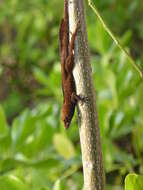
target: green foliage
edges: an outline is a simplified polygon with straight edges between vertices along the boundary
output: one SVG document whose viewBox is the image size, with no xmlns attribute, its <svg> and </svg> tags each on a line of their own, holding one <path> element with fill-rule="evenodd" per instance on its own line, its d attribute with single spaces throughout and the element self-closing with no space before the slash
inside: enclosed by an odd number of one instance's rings
<svg viewBox="0 0 143 190">
<path fill-rule="evenodd" d="M 71 141 L 70 143 L 70 140 L 63 135 L 59 134 L 55 134 L 54 137 L 54 143 L 55 147 L 59 154 L 60 155 L 64 157 L 65 159 L 69 159 L 75 156 L 75 150 L 73 145 Z"/>
<path fill-rule="evenodd" d="M 61 180 L 56 180 L 61 176 L 65 177 L 70 176 L 81 166 L 81 162 L 78 154 L 76 153 L 75 148 L 71 141 L 61 132 L 55 128 L 56 124 L 53 120 L 56 120 L 56 111 L 53 115 L 53 104 L 49 105 L 40 105 L 35 109 L 31 111 L 27 109 L 18 117 L 14 119 L 11 129 L 6 126 L 7 132 L 5 134 L 5 130 L 1 131 L 0 142 L 1 159 L 0 160 L 0 172 L 1 176 L 0 181 L 1 186 L 7 186 L 11 189 L 34 189 L 34 190 L 43 188 L 50 189 L 53 187 L 55 189 L 62 189 L 62 184 Z M 4 121 L 5 116 L 1 106 L 1 121 Z M 6 145 L 4 139 L 10 139 L 8 145 Z M 68 185 L 64 185 L 66 190 L 67 186 Z M 26 181 L 23 185 L 22 181 Z M 5 122 L 2 123 L 5 124 Z M 24 185 L 26 183 L 26 186 Z"/>
<path fill-rule="evenodd" d="M 5 136 L 6 135 L 8 131 L 6 119 L 2 106 L 0 104 L 0 136 Z"/>
<path fill-rule="evenodd" d="M 125 182 L 125 190 L 142 190 L 143 188 L 143 176 L 134 174 L 130 174 L 126 177 Z"/>
<path fill-rule="evenodd" d="M 26 185 L 23 183 L 25 182 L 23 182 L 17 177 L 13 175 L 4 175 L 6 176 L 2 176 L 1 175 L 0 180 L 1 189 L 5 190 L 9 189 L 10 190 L 20 190 L 18 189 L 23 190 L 28 190 L 28 186 L 27 188 Z"/>
<path fill-rule="evenodd" d="M 64 190 L 65 189 L 64 184 L 63 182 L 62 184 L 62 181 L 58 179 L 55 183 L 53 189 L 54 190 Z"/>
<path fill-rule="evenodd" d="M 62 190 L 66 189 L 75 190 L 81 190 L 83 185 L 81 156 L 77 122 L 75 117 L 69 130 L 64 129 L 60 119 L 60 113 L 62 100 L 61 79 L 58 42 L 58 30 L 62 12 L 63 3 L 57 0 L 49 1 L 48 0 L 14 1 L 6 0 L 0 4 L 0 25 L 1 29 L 0 34 L 0 40 L 1 44 L 0 49 L 0 99 L 1 103 L 0 108 L 0 187 L 7 190 L 11 189 L 42 190 Z M 105 167 L 107 179 L 107 190 L 123 189 L 123 181 L 127 173 L 133 172 L 137 170 L 139 174 L 143 172 L 142 162 L 143 146 L 143 112 L 142 108 L 143 86 L 142 80 L 134 70 L 125 55 L 118 48 L 108 35 L 92 10 L 87 5 L 87 20 L 89 44 L 91 52 L 91 62 L 96 90 L 98 111 Z M 131 1 L 99 0 L 94 2 L 104 19 L 117 36 L 121 43 L 133 56 L 137 62 L 141 67 L 143 58 L 142 53 L 143 49 L 142 44 L 142 28 L 143 24 L 142 17 L 142 4 L 137 0 Z M 140 175 L 129 174 L 125 181 L 127 190 L 133 188 L 133 183 L 140 185 Z"/>
</svg>

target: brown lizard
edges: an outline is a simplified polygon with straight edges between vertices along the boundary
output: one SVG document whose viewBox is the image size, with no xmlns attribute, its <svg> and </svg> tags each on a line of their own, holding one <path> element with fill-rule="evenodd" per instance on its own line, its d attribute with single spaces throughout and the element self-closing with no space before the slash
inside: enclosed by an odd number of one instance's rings
<svg viewBox="0 0 143 190">
<path fill-rule="evenodd" d="M 61 22 L 59 33 L 60 47 L 60 56 L 61 62 L 62 82 L 62 86 L 64 101 L 63 99 L 62 116 L 62 120 L 64 123 L 65 128 L 68 128 L 70 125 L 72 118 L 74 114 L 76 103 L 77 105 L 77 100 L 81 100 L 80 96 L 78 96 L 76 95 L 75 84 L 72 71 L 73 71 L 74 63 L 74 54 L 73 54 L 75 38 L 79 27 L 79 21 L 78 23 L 75 30 L 72 35 L 71 40 L 70 42 L 69 39 L 69 24 L 68 5 L 68 0 L 64 0 L 64 16 Z"/>
</svg>

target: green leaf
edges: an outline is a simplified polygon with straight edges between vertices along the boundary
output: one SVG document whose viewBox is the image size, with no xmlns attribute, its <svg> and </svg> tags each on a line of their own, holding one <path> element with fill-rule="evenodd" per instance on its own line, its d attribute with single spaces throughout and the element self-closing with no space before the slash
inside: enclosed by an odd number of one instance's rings
<svg viewBox="0 0 143 190">
<path fill-rule="evenodd" d="M 65 188 L 64 189 L 64 184 L 62 180 L 60 179 L 58 179 L 55 183 L 53 189 L 54 190 L 64 190 Z"/>
<path fill-rule="evenodd" d="M 4 111 L 1 105 L 0 106 L 0 137 L 5 136 L 7 134 L 8 130 L 6 119 L 4 112 Z"/>
<path fill-rule="evenodd" d="M 21 115 L 21 116 L 15 119 L 12 125 L 12 131 L 11 133 L 12 137 L 13 149 L 16 150 L 20 148 L 21 148 L 21 146 L 25 144 L 25 142 L 29 136 L 33 134 L 33 133 L 36 129 L 37 125 L 37 121 L 38 121 L 40 116 L 33 114 L 35 113 L 30 112 L 30 110 L 26 109 Z"/>
<path fill-rule="evenodd" d="M 11 170 L 16 169 L 19 167 L 24 168 L 30 167 L 38 169 L 46 169 L 46 170 L 57 167 L 59 166 L 60 162 L 58 159 L 51 157 L 47 157 L 47 158 L 39 160 L 32 161 L 28 161 L 23 159 L 24 160 L 20 160 L 13 158 L 1 159 L 0 162 L 0 174 L 2 174 L 6 172 Z"/>
<path fill-rule="evenodd" d="M 114 73 L 110 70 L 107 69 L 106 72 L 106 76 L 107 76 L 105 80 L 105 81 L 107 84 L 107 85 L 109 88 L 112 94 L 113 102 L 112 100 L 113 104 L 113 106 L 115 109 L 118 105 L 118 100 L 116 86 L 116 77 Z"/>
<path fill-rule="evenodd" d="M 54 144 L 56 149 L 59 153 L 59 154 L 65 158 L 65 159 L 69 159 L 75 156 L 76 152 L 75 154 L 75 150 L 74 147 L 71 141 L 65 136 L 61 134 L 55 134 L 54 137 Z"/>
<path fill-rule="evenodd" d="M 28 190 L 28 189 L 24 183 L 24 182 L 21 181 L 17 176 L 11 175 L 4 175 L 6 176 L 1 176 L 0 179 L 0 188 L 3 190 Z"/>
<path fill-rule="evenodd" d="M 104 30 L 104 29 L 99 21 L 100 20 L 97 20 L 96 24 L 97 25 L 93 27 L 95 27 L 95 31 L 96 35 L 94 33 L 94 38 L 96 42 L 95 44 L 92 39 L 92 43 L 94 43 L 96 47 L 96 48 L 99 52 L 100 53 L 104 55 L 109 49 L 111 45 L 111 40 L 107 34 Z"/>
<path fill-rule="evenodd" d="M 37 81 L 46 86 L 48 85 L 49 81 L 48 77 L 46 75 L 43 71 L 36 67 L 35 67 L 33 71 L 34 73 L 34 75 L 37 80 Z"/>
<path fill-rule="evenodd" d="M 3 69 L 1 65 L 0 68 L 0 77 L 2 75 Z"/>
<path fill-rule="evenodd" d="M 125 190 L 142 190 L 143 188 L 143 176 L 135 174 L 130 174 L 126 176 L 125 181 Z"/>
</svg>

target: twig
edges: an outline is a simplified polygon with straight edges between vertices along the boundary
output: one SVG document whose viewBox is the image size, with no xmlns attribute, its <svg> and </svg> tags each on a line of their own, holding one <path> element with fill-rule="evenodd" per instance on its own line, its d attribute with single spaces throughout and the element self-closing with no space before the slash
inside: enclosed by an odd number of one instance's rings
<svg viewBox="0 0 143 190">
<path fill-rule="evenodd" d="M 119 41 L 115 36 L 113 33 L 106 24 L 103 19 L 96 7 L 93 3 L 92 0 L 88 0 L 88 3 L 89 5 L 95 13 L 103 26 L 105 30 L 113 40 L 119 48 L 120 50 L 124 52 L 124 53 L 127 57 L 132 65 L 136 70 L 139 74 L 141 78 L 143 78 L 143 74 L 142 70 L 135 62 L 131 56 L 126 50 L 127 49 L 123 48 Z"/>
</svg>

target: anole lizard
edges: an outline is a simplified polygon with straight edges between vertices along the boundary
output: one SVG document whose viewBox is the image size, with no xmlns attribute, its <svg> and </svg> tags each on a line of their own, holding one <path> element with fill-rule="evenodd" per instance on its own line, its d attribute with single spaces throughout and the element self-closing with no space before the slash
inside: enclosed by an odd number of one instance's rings
<svg viewBox="0 0 143 190">
<path fill-rule="evenodd" d="M 71 37 L 71 41 L 69 41 L 69 24 L 68 5 L 68 0 L 64 0 L 64 16 L 61 22 L 59 33 L 60 47 L 60 56 L 61 62 L 62 82 L 62 86 L 64 101 L 63 99 L 62 113 L 61 118 L 62 116 L 62 120 L 64 123 L 65 128 L 68 128 L 70 125 L 72 118 L 74 114 L 76 103 L 77 105 L 77 100 L 81 100 L 80 96 L 78 96 L 76 95 L 75 84 L 72 71 L 73 71 L 74 63 L 74 54 L 73 54 L 75 38 L 79 27 L 79 21 L 78 23 L 75 30 L 72 35 Z"/>
</svg>

